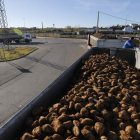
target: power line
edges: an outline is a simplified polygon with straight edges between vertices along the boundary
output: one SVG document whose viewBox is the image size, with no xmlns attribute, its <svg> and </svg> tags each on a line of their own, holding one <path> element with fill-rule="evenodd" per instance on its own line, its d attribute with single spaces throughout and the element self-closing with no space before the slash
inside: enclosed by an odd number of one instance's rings
<svg viewBox="0 0 140 140">
<path fill-rule="evenodd" d="M 108 14 L 101 12 L 99 13 L 101 13 L 112 17 L 124 20 L 127 20 L 119 17 L 118 17 Z"/>
<path fill-rule="evenodd" d="M 123 20 L 125 20 L 126 21 L 126 19 L 122 18 L 112 15 L 102 12 L 99 13 L 101 13 L 109 16 Z M 140 23 L 140 22 L 133 21 L 129 20 L 127 20 L 128 21 L 138 23 Z"/>
</svg>

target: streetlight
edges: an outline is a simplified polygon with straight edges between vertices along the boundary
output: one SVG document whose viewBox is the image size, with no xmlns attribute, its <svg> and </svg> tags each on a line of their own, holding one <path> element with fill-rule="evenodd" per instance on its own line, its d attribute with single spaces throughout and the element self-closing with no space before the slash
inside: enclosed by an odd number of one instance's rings
<svg viewBox="0 0 140 140">
<path fill-rule="evenodd" d="M 24 22 L 24 29 L 25 27 L 25 18 L 23 18 Z"/>
<path fill-rule="evenodd" d="M 25 18 L 23 18 L 24 22 L 24 31 L 25 29 Z"/>
<path fill-rule="evenodd" d="M 9 29 L 10 27 L 10 19 L 9 21 Z"/>
<path fill-rule="evenodd" d="M 41 22 L 42 24 L 42 32 L 43 30 L 43 22 Z"/>
<path fill-rule="evenodd" d="M 124 36 L 125 34 L 125 29 L 126 31 L 125 27 L 126 29 L 127 20 L 128 14 L 126 17 L 126 21 L 124 31 Z"/>
</svg>

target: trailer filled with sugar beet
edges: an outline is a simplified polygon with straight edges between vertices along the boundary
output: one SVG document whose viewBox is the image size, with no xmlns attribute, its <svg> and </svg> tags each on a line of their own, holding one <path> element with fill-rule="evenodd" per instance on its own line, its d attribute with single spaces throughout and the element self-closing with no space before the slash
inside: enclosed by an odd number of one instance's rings
<svg viewBox="0 0 140 140">
<path fill-rule="evenodd" d="M 88 35 L 88 45 L 92 46 L 93 47 L 108 48 L 122 48 L 124 45 L 127 39 L 128 40 L 130 39 L 130 37 L 126 37 L 114 35 L 109 35 L 100 33 L 96 33 L 94 34 Z M 140 42 L 140 40 L 139 42 L 140 38 L 138 37 L 134 37 L 133 41 L 132 39 L 132 44 L 136 46 L 139 46 Z"/>
<path fill-rule="evenodd" d="M 139 140 L 140 138 L 140 65 L 140 52 L 134 50 L 120 49 L 100 48 L 94 47 L 88 51 L 65 71 L 52 83 L 18 113 L 0 129 L 0 140 L 65 140 L 121 140 L 128 139 Z"/>
</svg>

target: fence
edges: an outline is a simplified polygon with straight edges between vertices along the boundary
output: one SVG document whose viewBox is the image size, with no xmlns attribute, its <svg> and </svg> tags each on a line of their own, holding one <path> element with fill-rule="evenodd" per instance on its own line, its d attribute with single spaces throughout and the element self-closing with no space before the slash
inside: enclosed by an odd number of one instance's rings
<svg viewBox="0 0 140 140">
<path fill-rule="evenodd" d="M 34 35 L 38 37 L 49 37 L 62 38 L 72 38 L 83 39 L 87 39 L 87 35 L 62 35 L 54 33 L 31 33 Z"/>
<path fill-rule="evenodd" d="M 70 38 L 83 39 L 87 39 L 88 35 L 60 35 L 61 38 Z"/>
<path fill-rule="evenodd" d="M 40 37 L 51 37 L 60 38 L 60 34 L 52 33 L 31 33 L 34 35 Z"/>
</svg>

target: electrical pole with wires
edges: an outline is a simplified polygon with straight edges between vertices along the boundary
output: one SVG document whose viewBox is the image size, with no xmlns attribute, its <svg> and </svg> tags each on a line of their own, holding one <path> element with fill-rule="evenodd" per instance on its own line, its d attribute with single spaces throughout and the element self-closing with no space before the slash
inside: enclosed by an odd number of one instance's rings
<svg viewBox="0 0 140 140">
<path fill-rule="evenodd" d="M 97 22 L 97 26 L 96 33 L 98 33 L 99 21 L 99 12 L 98 10 Z"/>
<path fill-rule="evenodd" d="M 124 36 L 125 34 L 127 21 L 128 14 L 126 17 L 126 21 L 124 31 Z"/>
<path fill-rule="evenodd" d="M 100 11 L 100 13 L 108 16 L 116 18 L 122 20 L 126 21 L 126 19 L 124 18 L 119 17 L 105 13 Z M 140 24 L 140 22 L 129 20 L 127 18 L 127 23 L 128 21 L 131 22 Z"/>
</svg>

